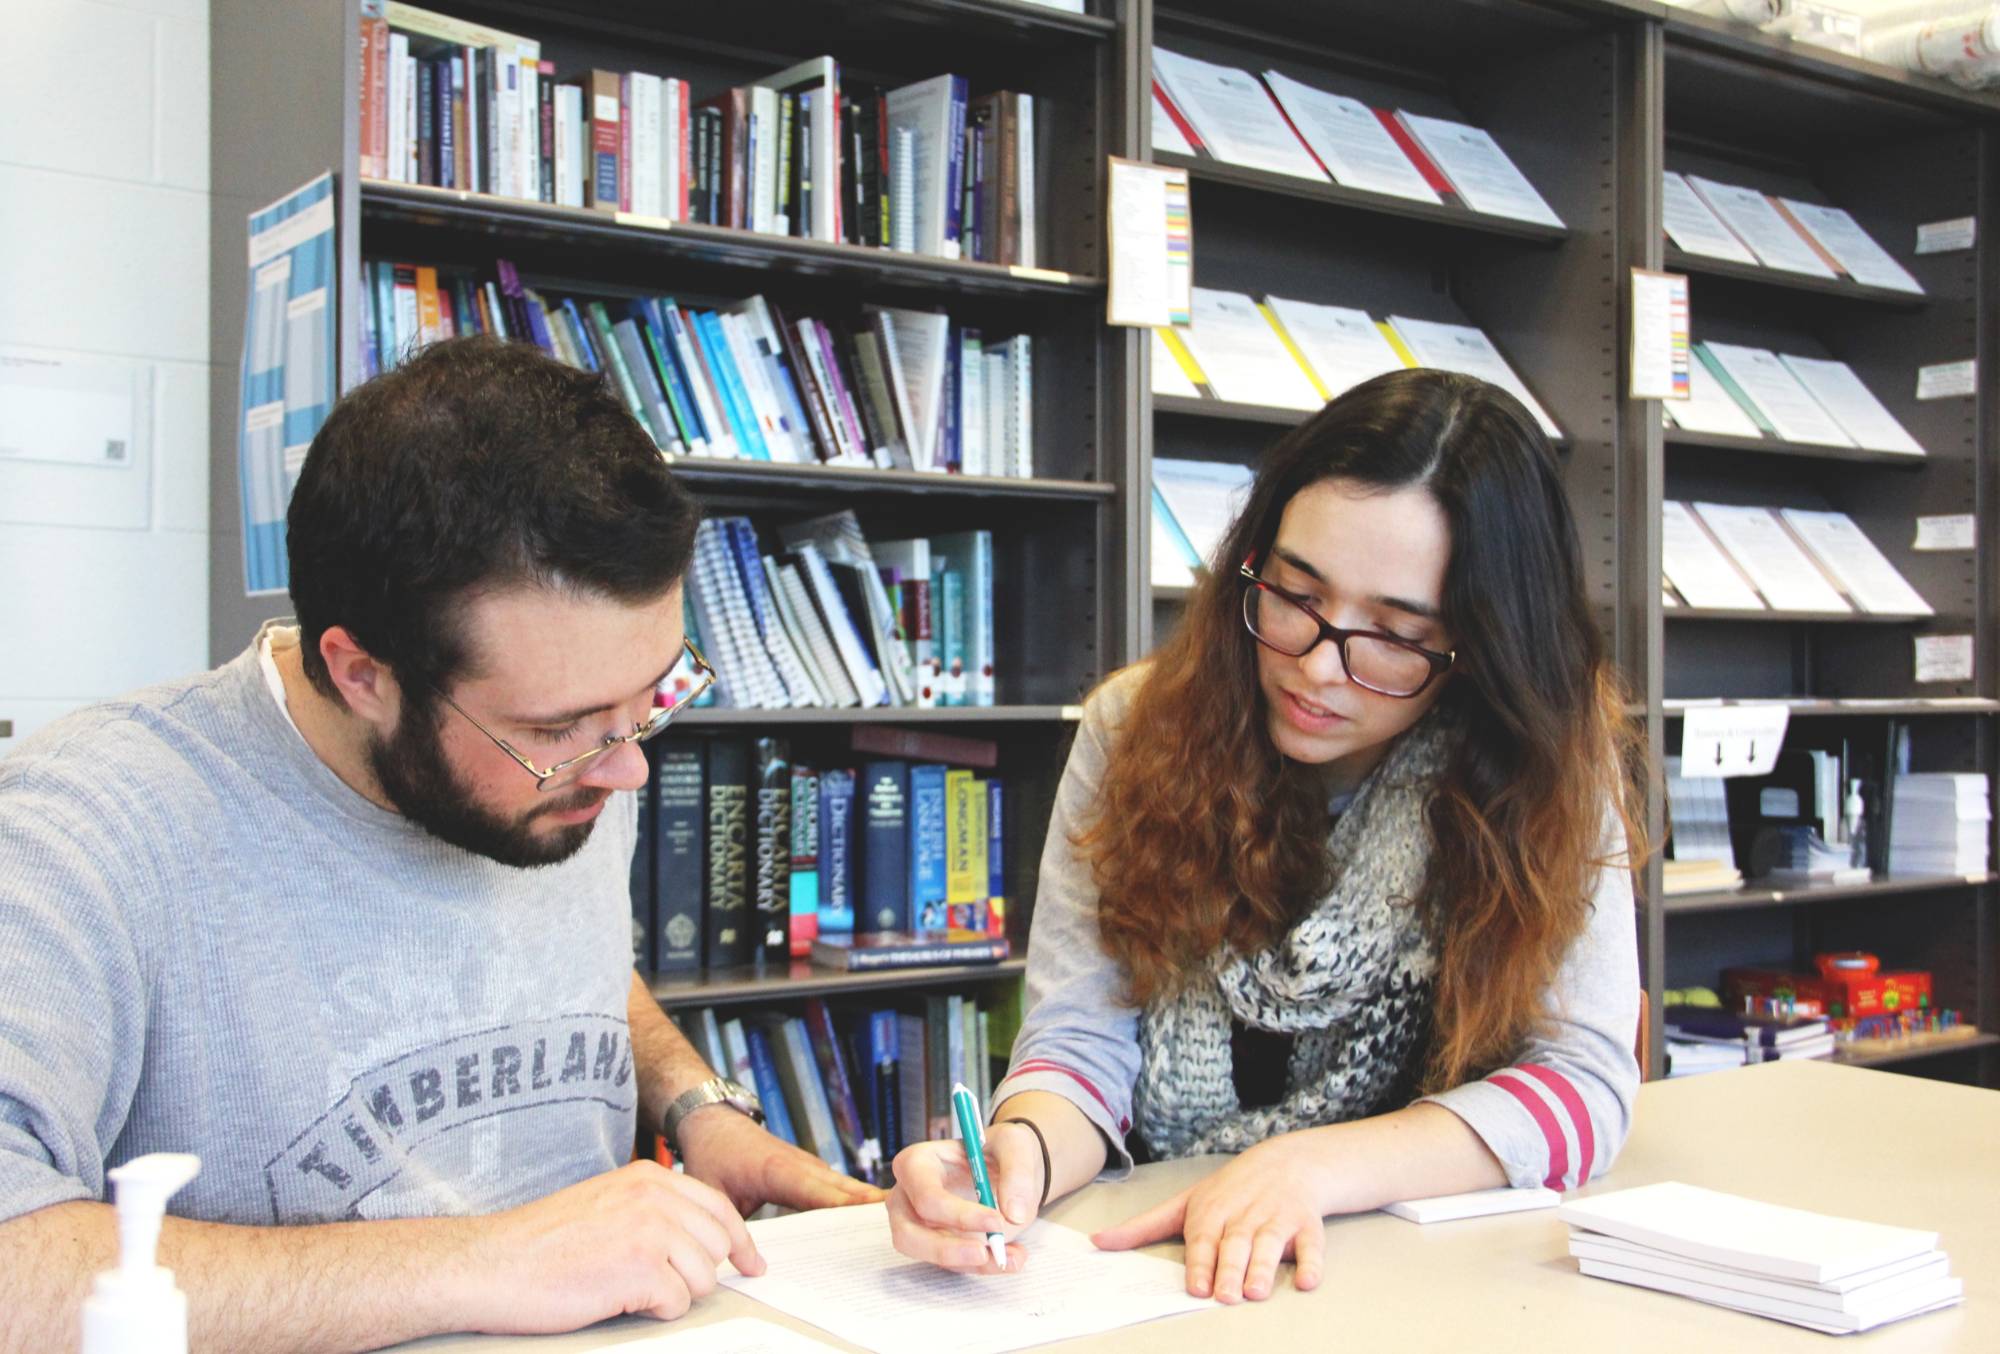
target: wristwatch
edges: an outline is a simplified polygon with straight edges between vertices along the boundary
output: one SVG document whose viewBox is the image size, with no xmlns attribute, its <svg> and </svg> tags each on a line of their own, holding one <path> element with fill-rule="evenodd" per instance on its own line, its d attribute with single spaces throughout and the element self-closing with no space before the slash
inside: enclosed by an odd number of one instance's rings
<svg viewBox="0 0 2000 1354">
<path fill-rule="evenodd" d="M 714 1077 L 684 1092 L 669 1105 L 663 1114 L 661 1133 L 669 1150 L 679 1157 L 682 1151 L 678 1136 L 679 1126 L 688 1115 L 708 1106 L 721 1105 L 743 1114 L 759 1125 L 765 1121 L 759 1100 L 753 1091 L 726 1077 Z"/>
</svg>

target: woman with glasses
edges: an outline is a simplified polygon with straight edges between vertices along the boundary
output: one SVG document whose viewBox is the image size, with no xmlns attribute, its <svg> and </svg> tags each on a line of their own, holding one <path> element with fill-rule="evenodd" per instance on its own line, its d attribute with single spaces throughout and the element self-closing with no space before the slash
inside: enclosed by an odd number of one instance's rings
<svg viewBox="0 0 2000 1354">
<path fill-rule="evenodd" d="M 1274 447 L 1181 625 L 1153 658 L 1110 678 L 1088 703 L 1047 836 L 1028 958 L 1028 1009 L 986 1138 L 1003 1219 L 968 1200 L 967 1168 L 957 1143 L 916 1144 L 898 1155 L 891 1230 L 904 1253 L 959 1270 L 985 1270 L 982 1231 L 1019 1232 L 1049 1200 L 1150 1157 L 1235 1154 L 1196 1187 L 1095 1237 L 1107 1249 L 1185 1236 L 1188 1291 L 1228 1301 L 1269 1296 L 1284 1258 L 1302 1290 L 1320 1281 L 1324 1216 L 1499 1185 L 1573 1187 L 1606 1170 L 1624 1139 L 1639 1075 L 1632 1048 L 1640 994 L 1627 844 L 1637 842 L 1626 781 L 1631 734 L 1585 591 L 1579 543 L 1556 457 L 1531 416 L 1508 394 L 1473 378 L 1422 369 L 1380 376 L 1346 393 Z M 1008 1267 L 1032 1260 L 1016 1243 Z"/>
</svg>

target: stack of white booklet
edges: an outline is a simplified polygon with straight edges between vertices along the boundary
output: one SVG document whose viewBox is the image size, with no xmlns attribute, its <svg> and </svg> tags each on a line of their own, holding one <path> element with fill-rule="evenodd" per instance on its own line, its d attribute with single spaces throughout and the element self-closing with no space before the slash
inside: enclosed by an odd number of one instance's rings
<svg viewBox="0 0 2000 1354">
<path fill-rule="evenodd" d="M 1813 1213 L 1669 1181 L 1564 1204 L 1557 1216 L 1570 1225 L 1570 1251 L 1586 1275 L 1672 1293 L 1833 1334 L 1856 1332 L 1959 1303 L 1963 1295 L 1963 1281 L 1952 1277 L 1936 1233 Z"/>
<path fill-rule="evenodd" d="M 1895 780 L 1888 862 L 1890 873 L 1982 875 L 1987 871 L 1989 855 L 1988 837 L 1992 816 L 1989 782 L 1983 772 L 1942 773 L 1901 773 Z"/>
</svg>

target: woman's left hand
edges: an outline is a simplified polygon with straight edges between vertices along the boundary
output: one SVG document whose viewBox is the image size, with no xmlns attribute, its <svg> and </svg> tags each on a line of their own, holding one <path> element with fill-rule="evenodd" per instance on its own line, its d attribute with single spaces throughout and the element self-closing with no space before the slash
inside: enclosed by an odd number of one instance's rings
<svg viewBox="0 0 2000 1354">
<path fill-rule="evenodd" d="M 1105 1251 L 1130 1249 L 1180 1235 L 1184 1237 L 1187 1293 L 1229 1303 L 1267 1298 L 1274 1291 L 1277 1267 L 1284 1258 L 1295 1260 L 1294 1286 L 1302 1292 L 1317 1287 L 1323 1272 L 1325 1216 L 1332 1208 L 1333 1189 L 1325 1142 L 1310 1129 L 1269 1139 L 1250 1148 L 1197 1184 L 1145 1212 L 1093 1236 L 1093 1242 Z"/>
</svg>

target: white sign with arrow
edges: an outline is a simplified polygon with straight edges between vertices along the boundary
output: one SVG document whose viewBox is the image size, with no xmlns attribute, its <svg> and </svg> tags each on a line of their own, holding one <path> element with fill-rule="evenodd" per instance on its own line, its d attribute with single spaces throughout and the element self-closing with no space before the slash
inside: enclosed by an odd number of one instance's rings
<svg viewBox="0 0 2000 1354">
<path fill-rule="evenodd" d="M 1681 774 L 1686 777 L 1731 777 L 1769 774 L 1773 770 L 1788 727 L 1790 710 L 1784 705 L 1756 704 L 1728 706 L 1690 706 L 1684 711 L 1681 750 Z"/>
</svg>

